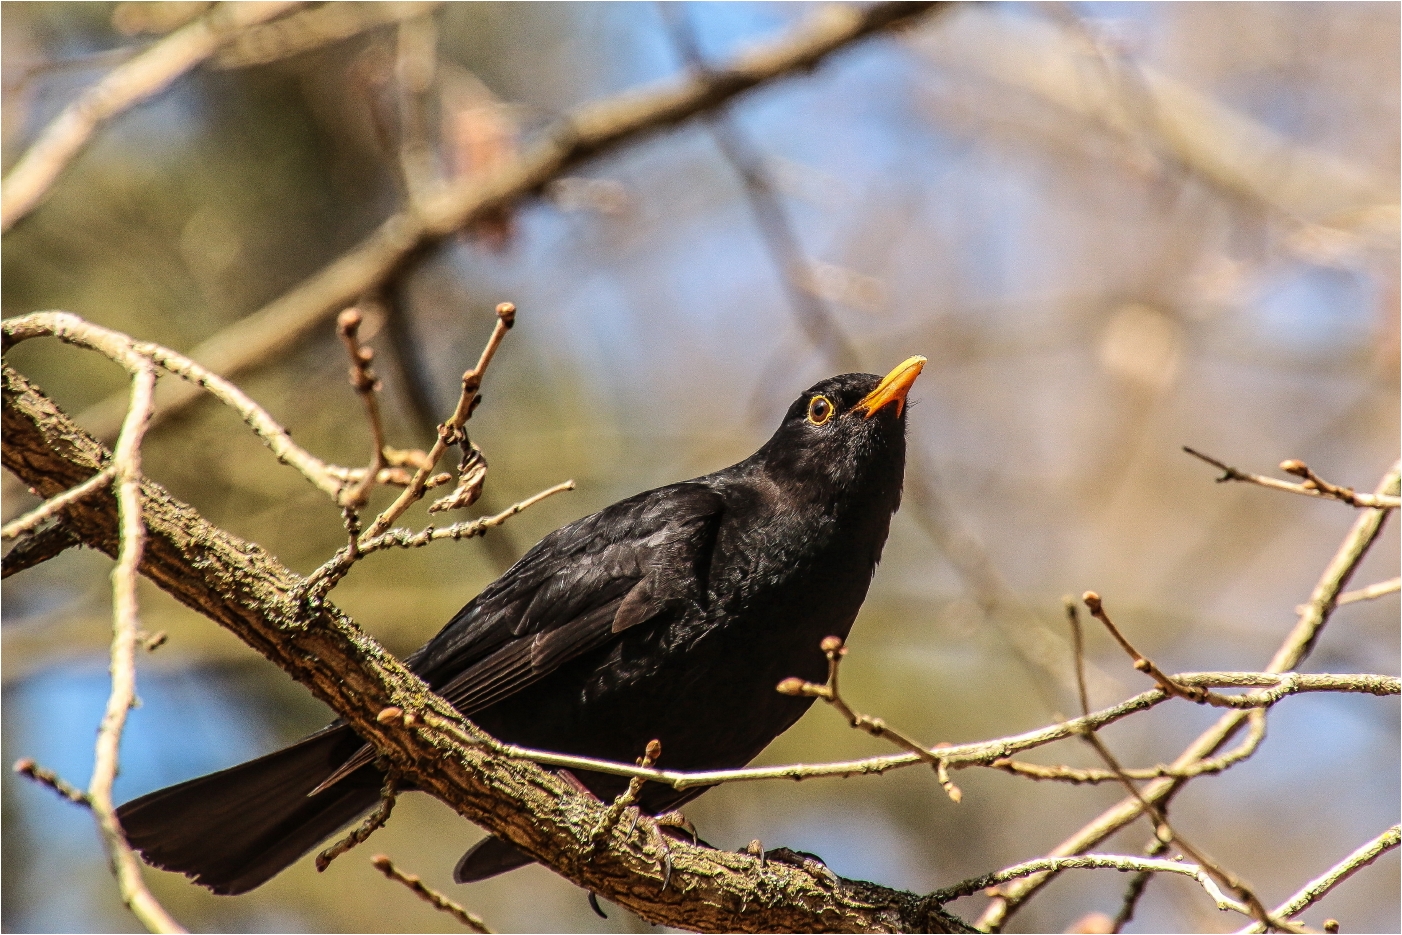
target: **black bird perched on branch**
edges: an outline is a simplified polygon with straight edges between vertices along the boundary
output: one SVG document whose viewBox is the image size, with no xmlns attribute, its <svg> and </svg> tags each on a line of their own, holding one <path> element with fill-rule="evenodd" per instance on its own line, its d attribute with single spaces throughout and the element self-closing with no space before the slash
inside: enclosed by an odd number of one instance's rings
<svg viewBox="0 0 1402 935">
<path fill-rule="evenodd" d="M 824 682 L 827 665 L 818 645 L 829 634 L 845 638 L 862 604 L 900 500 L 905 460 L 905 399 L 925 360 L 912 356 L 885 376 L 846 373 L 817 383 L 792 403 L 775 435 L 751 457 L 719 472 L 635 495 L 551 533 L 465 607 L 405 664 L 460 711 L 498 738 L 523 746 L 630 763 L 656 738 L 671 770 L 707 770 L 742 767 L 802 715 L 814 699 L 779 694 L 775 686 L 788 676 Z M 346 725 L 334 724 L 293 746 L 245 764 L 148 794 L 123 806 L 118 813 L 129 842 L 153 865 L 186 874 L 217 893 L 238 894 L 258 886 L 377 804 L 383 787 L 372 749 Z M 492 836 L 468 851 L 455 871 L 459 883 L 482 879 L 531 861 L 510 844 Z M 636 804 L 652 815 L 675 809 L 702 791 L 649 783 Z M 578 770 L 575 778 L 601 799 L 617 797 L 627 785 L 620 777 Z"/>
</svg>

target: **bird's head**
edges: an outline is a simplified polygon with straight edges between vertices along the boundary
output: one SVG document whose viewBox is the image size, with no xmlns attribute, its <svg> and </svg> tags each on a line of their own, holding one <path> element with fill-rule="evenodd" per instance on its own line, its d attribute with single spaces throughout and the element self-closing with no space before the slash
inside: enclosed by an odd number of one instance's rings
<svg viewBox="0 0 1402 935">
<path fill-rule="evenodd" d="M 807 389 L 791 404 L 777 432 L 754 456 L 777 483 L 787 486 L 798 484 L 818 495 L 868 498 L 889 501 L 891 511 L 898 505 L 905 458 L 906 395 L 925 364 L 926 358 L 913 355 L 884 376 L 854 372 L 828 378 Z"/>
</svg>

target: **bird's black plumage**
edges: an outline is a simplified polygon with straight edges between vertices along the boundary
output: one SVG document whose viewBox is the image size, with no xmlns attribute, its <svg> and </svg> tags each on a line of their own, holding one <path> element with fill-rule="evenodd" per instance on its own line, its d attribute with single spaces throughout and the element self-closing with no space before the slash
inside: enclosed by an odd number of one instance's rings
<svg viewBox="0 0 1402 935">
<path fill-rule="evenodd" d="M 638 494 L 550 533 L 405 662 L 441 695 L 494 736 L 524 746 L 631 763 L 651 739 L 661 740 L 666 766 L 677 771 L 742 767 L 802 715 L 813 699 L 776 693 L 777 682 L 791 676 L 822 682 L 827 666 L 817 644 L 827 635 L 846 637 L 864 599 L 899 501 L 905 460 L 905 396 L 924 360 L 913 357 L 887 375 L 847 374 L 819 382 L 794 401 L 773 437 L 755 455 L 716 473 Z M 345 725 L 334 725 L 283 751 L 141 797 L 118 810 L 128 839 L 153 865 L 182 872 L 219 893 L 240 893 L 259 885 L 375 804 L 382 784 L 369 748 Z M 480 879 L 529 861 L 507 843 L 490 838 L 466 854 L 455 875 L 461 881 Z M 653 815 L 674 808 L 704 790 L 645 784 L 638 804 Z M 613 798 L 627 785 L 620 777 L 579 771 L 575 777 L 601 798 Z"/>
</svg>

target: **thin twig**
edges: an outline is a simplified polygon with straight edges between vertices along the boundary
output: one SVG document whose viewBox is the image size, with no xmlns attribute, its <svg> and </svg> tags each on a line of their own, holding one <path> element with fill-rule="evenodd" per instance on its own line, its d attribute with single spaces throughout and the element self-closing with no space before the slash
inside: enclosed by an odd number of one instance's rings
<svg viewBox="0 0 1402 935">
<path fill-rule="evenodd" d="M 1196 861 L 1217 883 L 1233 892 L 1245 906 L 1250 915 L 1268 927 L 1296 931 L 1298 927 L 1272 918 L 1252 887 L 1186 840 L 1168 821 L 1166 812 L 1144 798 L 1139 788 L 1114 756 L 1105 742 L 1093 732 L 1087 731 L 1081 736 L 1097 753 L 1122 785 L 1139 804 L 1145 817 L 1151 821 L 1157 839 L 1175 844 L 1184 855 Z M 1180 686 L 1135 650 L 1113 625 L 1104 611 L 1100 597 L 1093 592 L 1086 592 L 1083 598 L 1092 614 L 1105 625 L 1135 660 L 1135 668 L 1150 673 L 1166 693 L 1197 700 L 1205 693 L 1197 686 Z M 1079 616 L 1073 602 L 1067 602 L 1068 620 L 1074 634 L 1075 657 L 1074 664 L 1083 717 L 1090 714 L 1084 674 L 1084 644 Z"/>
<path fill-rule="evenodd" d="M 0 539 L 11 539 L 36 526 L 73 503 L 109 483 L 116 472 L 115 466 L 109 465 L 82 483 L 48 500 L 30 512 L 6 525 L 0 531 Z"/>
<path fill-rule="evenodd" d="M 123 333 L 104 328 L 67 311 L 35 312 L 6 320 L 0 326 L 5 352 L 18 343 L 34 337 L 51 336 L 70 344 L 99 352 L 120 363 L 139 357 L 145 357 L 164 369 L 203 389 L 237 413 L 278 460 L 295 468 L 318 489 L 336 499 L 347 482 L 360 477 L 358 472 L 329 465 L 297 445 L 283 427 L 268 413 L 232 383 L 185 356 L 154 343 L 136 341 Z"/>
<path fill-rule="evenodd" d="M 363 537 L 371 539 L 383 533 L 415 502 L 423 496 L 425 485 L 433 468 L 449 446 L 464 440 L 463 429 L 474 409 L 483 377 L 503 339 L 514 324 L 516 309 L 511 303 L 501 303 L 496 308 L 497 321 L 475 367 L 463 374 L 461 392 L 453 415 L 439 430 L 438 437 L 425 460 L 425 465 L 418 470 L 410 484 L 394 503 L 377 517 Z"/>
<path fill-rule="evenodd" d="M 393 529 L 372 539 L 362 539 L 359 544 L 359 552 L 362 557 L 376 551 L 392 548 L 412 549 L 425 546 L 432 542 L 446 539 L 459 540 L 483 535 L 490 529 L 498 527 L 508 519 L 549 497 L 558 493 L 575 489 L 576 485 L 573 480 L 567 480 L 537 493 L 492 516 L 456 523 L 446 527 L 428 526 L 417 532 L 407 529 Z"/>
<path fill-rule="evenodd" d="M 41 201 L 59 175 L 85 147 L 101 124 L 159 93 L 232 40 L 244 29 L 272 18 L 297 5 L 293 2 L 249 2 L 218 5 L 211 11 L 117 67 L 71 102 L 41 133 L 0 184 L 0 231 L 6 231 Z"/>
<path fill-rule="evenodd" d="M 1206 701 L 1206 692 L 1196 686 L 1181 686 L 1175 683 L 1150 660 L 1135 649 L 1112 622 L 1105 611 L 1100 597 L 1095 591 L 1086 591 L 1082 598 L 1092 616 L 1103 624 L 1113 637 L 1132 659 L 1134 668 L 1151 676 L 1165 692 L 1199 703 Z M 1085 706 L 1083 664 L 1078 662 L 1078 670 L 1082 691 L 1082 702 Z M 1079 634 L 1079 622 L 1073 610 L 1071 617 L 1075 629 Z"/>
<path fill-rule="evenodd" d="M 847 651 L 842 638 L 828 635 L 821 642 L 820 647 L 827 657 L 829 664 L 828 678 L 825 684 L 812 683 L 798 678 L 787 678 L 780 682 L 776 690 L 782 694 L 821 698 L 839 712 L 853 727 L 879 738 L 886 738 L 909 752 L 915 757 L 935 767 L 939 781 L 952 801 L 958 803 L 962 798 L 962 791 L 948 777 L 945 755 L 948 748 L 932 751 L 898 730 L 886 724 L 883 720 L 856 712 L 841 695 L 838 684 L 839 666 Z"/>
<path fill-rule="evenodd" d="M 111 790 L 119 767 L 119 749 L 127 714 L 135 703 L 135 655 L 139 625 L 136 589 L 146 533 L 141 507 L 141 441 L 149 419 L 156 376 L 155 366 L 143 358 L 134 370 L 130 411 L 114 451 L 120 534 L 118 560 L 112 574 L 113 604 L 113 635 L 111 651 L 111 691 L 96 741 L 94 770 L 86 793 L 103 839 L 124 902 L 151 932 L 181 932 L 185 931 L 153 897 L 143 882 L 140 861 L 127 843 L 115 813 Z"/>
<path fill-rule="evenodd" d="M 1267 674 L 1282 674 L 1296 667 L 1309 654 L 1334 609 L 1337 598 L 1382 529 L 1390 511 L 1386 509 L 1371 509 L 1361 512 L 1313 589 L 1310 600 L 1302 606 L 1296 623 L 1267 665 Z M 1139 802 L 1129 797 L 1102 813 L 1056 847 L 1049 856 L 1067 856 L 1088 850 L 1139 816 Z M 1014 911 L 1051 879 L 1052 874 L 1042 874 L 1009 884 L 987 907 L 978 920 L 978 927 L 986 931 L 998 931 Z M 1235 710 L 1222 716 L 1215 724 L 1196 738 L 1171 765 L 1182 769 L 1212 755 L 1243 726 L 1250 714 Z M 1153 782 L 1142 790 L 1143 798 L 1163 807 L 1188 780 L 1170 777 Z M 1399 461 L 1381 479 L 1374 493 L 1383 496 L 1399 496 Z"/>
<path fill-rule="evenodd" d="M 1139 871 L 1131 880 L 1122 899 L 1121 907 L 1113 921 L 1112 932 L 1117 933 L 1122 932 L 1124 928 L 1133 918 L 1138 903 L 1146 889 L 1149 881 L 1154 874 L 1149 871 Z M 1155 834 L 1145 847 L 1144 856 L 1151 859 L 1158 857 L 1166 852 L 1169 845 Z"/>
<path fill-rule="evenodd" d="M 320 852 L 315 859 L 315 865 L 318 872 L 324 872 L 335 859 L 367 840 L 375 831 L 384 826 L 390 817 L 397 800 L 398 786 L 396 774 L 391 770 L 385 777 L 379 803 L 371 813 L 347 835 Z"/>
<path fill-rule="evenodd" d="M 1248 758 L 1256 751 L 1266 734 L 1266 719 L 1261 717 L 1251 718 L 1249 734 L 1237 747 L 1223 754 L 1203 759 L 1185 767 L 1176 767 L 1161 763 L 1153 767 L 1123 769 L 1123 774 L 1133 779 L 1148 780 L 1168 777 L 1187 779 L 1206 774 L 1219 773 Z M 998 759 L 986 765 L 1031 779 L 1069 782 L 1073 784 L 1094 784 L 1121 780 L 1114 772 L 1106 770 L 1034 764 L 1008 759 Z"/>
<path fill-rule="evenodd" d="M 385 436 L 378 398 L 380 383 L 372 367 L 374 356 L 374 349 L 361 345 L 358 333 L 363 317 L 359 309 L 352 307 L 340 313 L 337 323 L 337 332 L 346 348 L 350 363 L 349 373 L 351 385 L 362 400 L 371 432 L 372 452 L 370 461 L 361 480 L 341 495 L 341 506 L 355 511 L 364 505 L 375 482 L 385 465 Z M 356 542 L 356 532 L 351 532 L 352 544 Z"/>
<path fill-rule="evenodd" d="M 1296 916 L 1321 899 L 1360 869 L 1369 865 L 1384 853 L 1398 847 L 1402 840 L 1402 826 L 1394 825 L 1376 838 L 1359 848 L 1319 877 L 1311 881 L 1272 912 L 1274 918 L 1288 918 Z M 1263 932 L 1263 928 L 1257 924 L 1240 931 L 1245 932 Z"/>
<path fill-rule="evenodd" d="M 39 765 L 32 758 L 22 758 L 13 765 L 13 771 L 49 788 L 71 803 L 90 808 L 92 804 L 87 793 L 73 786 L 56 773 Z"/>
<path fill-rule="evenodd" d="M 1183 446 L 1183 451 L 1216 467 L 1224 472 L 1217 482 L 1240 481 L 1311 497 L 1337 500 L 1358 508 L 1395 509 L 1402 505 L 1402 497 L 1380 494 L 1358 493 L 1351 488 L 1335 485 L 1319 477 L 1303 462 L 1297 459 L 1289 459 L 1280 464 L 1280 470 L 1305 478 L 1301 483 L 1288 482 L 1262 475 L 1242 471 L 1187 446 Z"/>
<path fill-rule="evenodd" d="M 456 903 L 424 885 L 417 875 L 407 874 L 397 868 L 388 856 L 381 854 L 372 858 L 372 865 L 390 879 L 400 882 L 421 898 L 439 910 L 451 915 L 469 929 L 482 935 L 491 935 L 492 931 L 481 918 Z"/>
<path fill-rule="evenodd" d="M 437 438 L 429 452 L 416 460 L 417 470 L 403 492 L 390 506 L 380 513 L 365 533 L 353 532 L 351 542 L 319 567 L 304 581 L 304 599 L 314 604 L 321 601 L 365 553 L 366 544 L 380 539 L 396 519 L 423 496 L 430 484 L 434 467 L 450 445 L 459 444 L 466 453 L 459 467 L 459 482 L 455 493 L 444 499 L 469 504 L 475 500 L 485 476 L 485 461 L 469 440 L 464 428 L 480 399 L 478 392 L 488 367 L 506 334 L 514 324 L 516 309 L 510 302 L 497 305 L 497 321 L 475 367 L 463 374 L 459 398 L 452 416 L 438 428 Z M 520 511 L 519 505 L 508 509 L 498 522 Z M 429 511 L 441 509 L 444 501 L 440 500 Z M 530 501 L 535 502 L 545 497 L 539 494 Z M 398 541 L 387 541 L 386 546 L 395 545 Z"/>
<path fill-rule="evenodd" d="M 1341 594 L 1335 601 L 1336 606 L 1362 601 L 1372 600 L 1398 591 L 1402 586 L 1402 578 L 1395 578 Z"/>
<path fill-rule="evenodd" d="M 1236 911 L 1249 916 L 1247 907 L 1227 897 L 1203 868 L 1177 861 L 1118 855 L 1086 854 L 1088 855 L 1041 858 L 1028 861 L 933 892 L 927 898 L 932 902 L 942 905 L 949 902 L 1016 879 L 1074 869 L 1112 869 L 1124 872 L 1172 873 L 1188 877 L 1196 881 L 1213 900 L 1218 909 Z"/>
<path fill-rule="evenodd" d="M 548 766 L 588 770 L 626 777 L 639 777 L 666 784 L 678 790 L 722 783 L 783 779 L 797 781 L 812 778 L 876 774 L 938 759 L 950 768 L 959 769 L 983 766 L 1006 770 L 1007 756 L 1093 731 L 1169 700 L 1170 696 L 1157 687 L 1086 717 L 1065 721 L 1033 731 L 977 743 L 934 748 L 921 755 L 915 752 L 835 762 L 692 772 L 644 769 L 625 763 L 538 750 L 504 743 L 499 752 Z M 1270 685 L 1269 689 L 1243 696 L 1255 707 L 1269 707 L 1294 694 L 1330 691 L 1373 694 L 1379 696 L 1402 694 L 1402 679 L 1379 675 L 1284 674 L 1215 672 L 1178 674 L 1172 677 L 1181 684 L 1229 686 Z M 1250 755 L 1260 740 L 1256 739 L 1216 762 L 1197 760 L 1188 765 L 1153 768 L 1153 777 L 1191 778 L 1204 772 L 1217 772 Z M 1059 775 L 1035 778 L 1064 778 L 1075 783 L 1075 777 Z M 1102 778 L 1083 781 L 1104 781 L 1115 778 L 1113 773 Z M 1059 771 L 1070 771 L 1069 767 L 1051 767 Z"/>
</svg>

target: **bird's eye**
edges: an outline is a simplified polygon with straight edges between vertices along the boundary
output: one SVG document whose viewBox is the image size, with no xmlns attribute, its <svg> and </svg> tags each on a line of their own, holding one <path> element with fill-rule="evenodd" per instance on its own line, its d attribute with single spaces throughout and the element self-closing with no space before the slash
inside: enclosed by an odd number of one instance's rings
<svg viewBox="0 0 1402 935">
<path fill-rule="evenodd" d="M 827 397 L 819 395 L 812 398 L 808 407 L 807 418 L 809 422 L 815 425 L 822 425 L 830 419 L 834 411 L 834 406 Z"/>
</svg>

